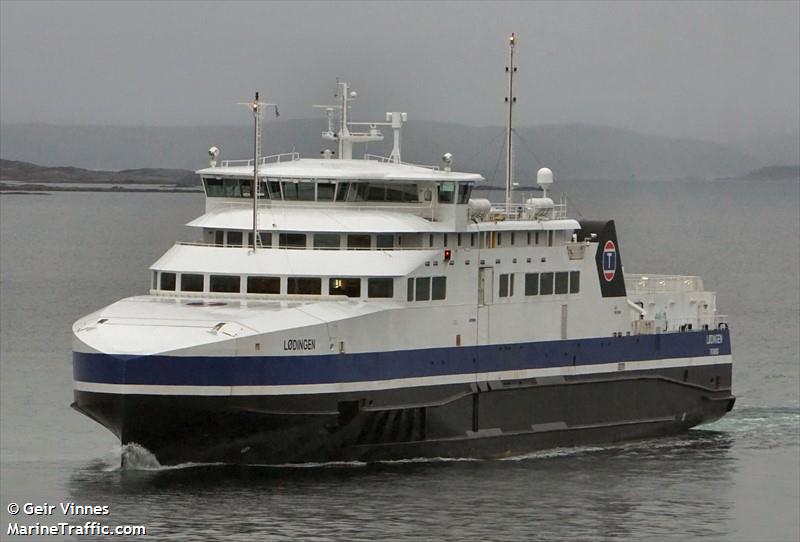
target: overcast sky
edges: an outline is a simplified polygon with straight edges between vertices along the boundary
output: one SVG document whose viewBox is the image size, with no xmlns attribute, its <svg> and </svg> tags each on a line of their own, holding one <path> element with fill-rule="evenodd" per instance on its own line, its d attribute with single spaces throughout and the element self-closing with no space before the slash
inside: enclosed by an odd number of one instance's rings
<svg viewBox="0 0 800 542">
<path fill-rule="evenodd" d="M 599 3 L 364 2 L 282 3 L 10 2 L 0 1 L 0 120 L 5 123 L 185 125 L 249 123 L 246 111 L 235 103 L 249 99 L 257 88 L 267 100 L 279 103 L 282 119 L 320 116 L 310 105 L 330 102 L 336 76 L 349 81 L 359 93 L 353 116 L 376 121 L 388 110 L 408 111 L 410 119 L 426 119 L 480 125 L 502 125 L 508 32 L 518 34 L 518 126 L 552 123 L 592 123 L 631 128 L 649 133 L 729 142 L 748 138 L 792 134 L 800 130 L 800 2 L 619 2 Z"/>
</svg>

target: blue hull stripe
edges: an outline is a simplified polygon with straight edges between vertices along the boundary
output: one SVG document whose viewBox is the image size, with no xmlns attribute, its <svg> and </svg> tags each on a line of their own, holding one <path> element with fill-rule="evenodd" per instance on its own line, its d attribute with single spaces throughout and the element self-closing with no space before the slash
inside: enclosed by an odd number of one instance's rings
<svg viewBox="0 0 800 542">
<path fill-rule="evenodd" d="M 710 356 L 710 348 L 718 348 L 717 355 L 728 355 L 731 351 L 728 330 L 714 330 L 611 338 L 599 338 L 467 347 L 458 347 L 347 354 L 240 357 L 117 356 L 106 354 L 73 352 L 73 376 L 76 381 L 113 384 L 219 386 L 292 385 L 371 381 L 446 375 L 590 365 L 611 363 Z M 723 334 L 722 344 L 707 344 L 708 334 Z"/>
</svg>

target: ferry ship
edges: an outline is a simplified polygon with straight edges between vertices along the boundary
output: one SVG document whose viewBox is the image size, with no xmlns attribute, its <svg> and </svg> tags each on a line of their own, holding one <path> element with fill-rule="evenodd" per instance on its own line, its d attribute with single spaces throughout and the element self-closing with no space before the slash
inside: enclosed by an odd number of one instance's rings
<svg viewBox="0 0 800 542">
<path fill-rule="evenodd" d="M 674 434 L 720 418 L 733 407 L 730 335 L 724 317 L 717 313 L 715 292 L 706 290 L 699 276 L 625 275 L 614 221 L 578 221 L 567 216 L 566 201 L 550 199 L 554 174 L 544 167 L 537 176 L 542 196 L 516 201 L 512 178 L 512 140 L 508 129 L 506 199 L 499 205 L 471 195 L 486 182 L 481 175 L 454 171 L 449 153 L 439 166 L 427 167 L 402 162 L 400 142 L 405 113 L 388 112 L 385 123 L 352 123 L 347 118 L 355 92 L 338 82 L 337 106 L 326 106 L 328 129 L 322 135 L 338 147 L 310 160 L 293 153 L 260 157 L 260 118 L 271 104 L 249 103 L 255 117 L 254 158 L 240 161 L 219 160 L 219 149 L 212 147 L 210 166 L 198 172 L 205 190 L 205 214 L 187 224 L 197 232 L 196 241 L 178 242 L 150 267 L 150 293 L 124 299 L 78 320 L 73 327 L 74 408 L 111 430 L 124 443 L 136 443 L 150 450 L 162 464 L 201 462 L 266 464 L 429 457 L 507 457 L 542 448 L 611 442 Z M 382 140 L 381 125 L 394 130 L 391 156 L 353 158 L 354 144 Z M 512 36 L 508 104 L 510 129 L 513 103 L 513 40 Z"/>
</svg>

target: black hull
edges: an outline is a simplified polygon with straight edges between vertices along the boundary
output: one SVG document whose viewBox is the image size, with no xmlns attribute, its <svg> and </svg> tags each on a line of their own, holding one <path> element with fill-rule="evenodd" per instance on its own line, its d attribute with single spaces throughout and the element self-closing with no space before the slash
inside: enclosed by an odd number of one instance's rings
<svg viewBox="0 0 800 542">
<path fill-rule="evenodd" d="M 560 377 L 379 391 L 335 394 L 274 396 L 171 396 L 110 394 L 75 391 L 75 408 L 110 429 L 125 444 L 134 442 L 150 450 L 163 465 L 191 462 L 217 462 L 247 464 L 273 464 L 340 461 L 367 461 L 430 457 L 458 457 L 491 458 L 517 455 L 548 448 L 614 442 L 675 434 L 721 417 L 733 407 L 730 363 L 685 369 L 681 368 L 576 377 Z"/>
</svg>

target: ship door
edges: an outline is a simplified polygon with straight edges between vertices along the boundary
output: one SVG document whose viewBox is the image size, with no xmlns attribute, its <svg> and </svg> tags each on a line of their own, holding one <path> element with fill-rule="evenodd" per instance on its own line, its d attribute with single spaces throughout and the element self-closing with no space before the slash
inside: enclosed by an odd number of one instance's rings
<svg viewBox="0 0 800 542">
<path fill-rule="evenodd" d="M 477 345 L 489 344 L 490 336 L 490 308 L 493 303 L 493 293 L 494 289 L 493 272 L 493 267 L 480 267 L 479 272 L 478 297 L 477 310 Z"/>
</svg>

